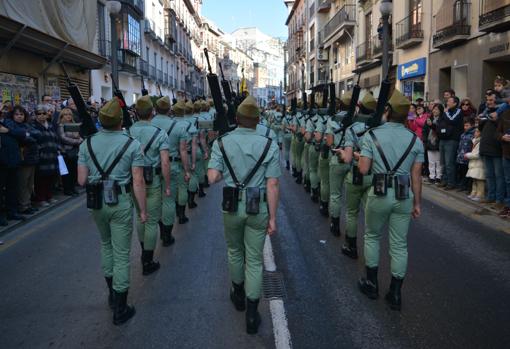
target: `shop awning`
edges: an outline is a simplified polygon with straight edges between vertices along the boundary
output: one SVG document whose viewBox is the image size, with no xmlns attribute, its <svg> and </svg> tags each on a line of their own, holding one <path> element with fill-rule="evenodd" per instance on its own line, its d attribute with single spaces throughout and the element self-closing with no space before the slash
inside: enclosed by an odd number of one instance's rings
<svg viewBox="0 0 510 349">
<path fill-rule="evenodd" d="M 0 57 L 12 48 L 28 51 L 41 56 L 51 61 L 55 60 L 60 61 L 87 69 L 99 69 L 106 64 L 107 59 L 91 52 L 70 44 L 62 40 L 35 29 L 27 26 L 8 17 L 0 15 Z"/>
</svg>

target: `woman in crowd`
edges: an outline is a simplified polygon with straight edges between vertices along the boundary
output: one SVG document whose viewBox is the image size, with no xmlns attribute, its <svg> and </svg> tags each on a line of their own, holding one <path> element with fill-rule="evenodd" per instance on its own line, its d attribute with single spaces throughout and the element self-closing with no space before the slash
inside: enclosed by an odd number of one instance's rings
<svg viewBox="0 0 510 349">
<path fill-rule="evenodd" d="M 57 201 L 53 199 L 53 187 L 57 176 L 58 166 L 58 153 L 59 147 L 57 134 L 49 121 L 48 113 L 48 109 L 46 105 L 41 105 L 37 107 L 36 118 L 33 125 L 42 134 L 38 140 L 39 152 L 39 162 L 36 168 L 35 179 L 35 201 L 37 202 L 43 207 L 49 206 L 49 204 Z"/>
<path fill-rule="evenodd" d="M 437 184 L 441 183 L 442 173 L 442 168 L 440 159 L 439 144 L 439 139 L 436 130 L 437 123 L 440 117 L 444 112 L 444 107 L 440 104 L 434 104 L 432 110 L 432 117 L 428 118 L 423 128 L 423 141 L 428 158 L 429 172 L 429 182 Z"/>
<path fill-rule="evenodd" d="M 462 100 L 460 105 L 461 107 L 462 113 L 465 119 L 468 118 L 473 119 L 471 118 L 475 118 L 477 114 L 477 110 L 476 109 L 469 98 L 466 98 Z"/>
<path fill-rule="evenodd" d="M 415 109 L 415 114 L 413 119 L 409 119 L 408 124 L 410 130 L 413 131 L 423 142 L 423 129 L 427 120 L 429 116 L 425 111 L 425 109 L 423 105 L 417 105 Z"/>
<path fill-rule="evenodd" d="M 19 106 L 15 106 L 13 110 L 13 119 L 17 126 L 31 136 L 19 141 L 21 158 L 20 166 L 17 173 L 18 175 L 18 184 L 17 193 L 19 212 L 23 214 L 32 214 L 38 210 L 32 207 L 31 202 L 34 186 L 35 168 L 39 161 L 39 150 L 37 140 L 40 136 L 40 132 L 35 129 L 29 122 L 29 115 L 23 107 Z M 41 107 L 38 112 L 44 112 Z"/>
<path fill-rule="evenodd" d="M 65 129 L 65 125 L 68 125 L 74 123 L 73 114 L 72 110 L 68 108 L 61 109 L 59 120 L 59 126 L 58 130 L 61 143 L 62 154 L 64 158 L 69 174 L 62 177 L 63 186 L 65 195 L 70 196 L 77 196 L 78 194 L 75 188 L 77 181 L 77 163 L 79 146 L 83 140 L 80 136 L 79 132 L 69 131 Z"/>
</svg>

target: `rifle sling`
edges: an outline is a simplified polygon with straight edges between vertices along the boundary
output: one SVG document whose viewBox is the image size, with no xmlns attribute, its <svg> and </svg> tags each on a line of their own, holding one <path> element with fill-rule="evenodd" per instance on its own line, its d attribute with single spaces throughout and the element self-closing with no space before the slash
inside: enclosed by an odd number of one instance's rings
<svg viewBox="0 0 510 349">
<path fill-rule="evenodd" d="M 143 151 L 144 155 L 145 155 L 150 148 L 154 142 L 156 138 L 159 134 L 161 130 L 159 127 L 153 135 L 149 142 L 145 147 Z"/>
<path fill-rule="evenodd" d="M 93 151 L 91 143 L 91 136 L 87 140 L 87 147 L 92 160 L 95 166 L 100 173 L 103 179 L 107 179 L 116 166 L 120 161 L 122 157 L 129 147 L 134 140 L 133 138 L 129 138 L 127 142 L 125 143 L 123 147 L 107 170 L 105 172 L 100 165 L 94 152 Z"/>
<path fill-rule="evenodd" d="M 412 140 L 403 155 L 399 160 L 393 169 L 391 169 L 391 168 L 382 148 L 382 147 L 379 141 L 372 130 L 370 130 L 369 133 L 380 155 L 385 167 L 388 172 L 388 174 L 395 174 L 396 172 L 402 164 L 406 159 L 410 153 L 415 144 L 417 139 L 417 135 L 413 133 L 413 137 Z"/>
</svg>

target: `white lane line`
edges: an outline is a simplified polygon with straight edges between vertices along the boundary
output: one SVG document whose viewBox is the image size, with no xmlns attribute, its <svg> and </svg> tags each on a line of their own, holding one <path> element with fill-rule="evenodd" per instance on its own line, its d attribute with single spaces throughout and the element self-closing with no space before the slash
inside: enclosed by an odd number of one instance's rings
<svg viewBox="0 0 510 349">
<path fill-rule="evenodd" d="M 276 349 L 288 349 L 292 348 L 291 338 L 284 306 L 283 300 L 279 299 L 274 299 L 269 301 L 273 327 L 273 332 L 275 340 L 275 345 Z M 264 256 L 264 265 L 266 271 L 276 271 L 276 266 L 272 249 L 272 245 L 269 236 L 266 237 L 263 254 Z"/>
</svg>

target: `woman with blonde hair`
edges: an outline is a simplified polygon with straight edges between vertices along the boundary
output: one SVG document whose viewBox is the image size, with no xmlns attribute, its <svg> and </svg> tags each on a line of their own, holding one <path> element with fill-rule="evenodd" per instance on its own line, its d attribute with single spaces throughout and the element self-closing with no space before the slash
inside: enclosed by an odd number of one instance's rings
<svg viewBox="0 0 510 349">
<path fill-rule="evenodd" d="M 78 194 L 75 188 L 77 181 L 77 163 L 79 146 L 83 141 L 78 131 L 66 129 L 66 125 L 68 126 L 74 122 L 73 113 L 70 108 L 63 108 L 60 113 L 58 127 L 58 132 L 61 142 L 61 152 L 64 158 L 69 174 L 62 176 L 62 182 L 64 190 L 64 194 L 68 196 L 77 196 Z"/>
</svg>

